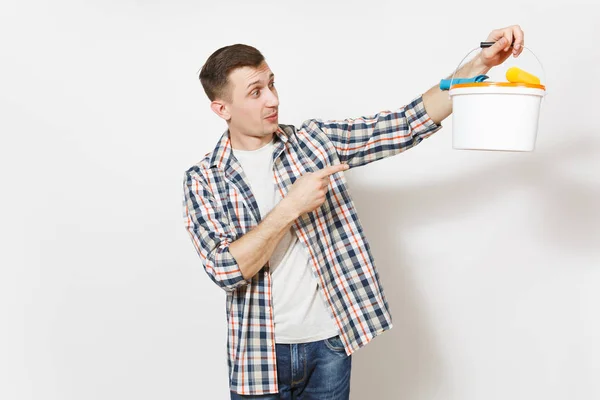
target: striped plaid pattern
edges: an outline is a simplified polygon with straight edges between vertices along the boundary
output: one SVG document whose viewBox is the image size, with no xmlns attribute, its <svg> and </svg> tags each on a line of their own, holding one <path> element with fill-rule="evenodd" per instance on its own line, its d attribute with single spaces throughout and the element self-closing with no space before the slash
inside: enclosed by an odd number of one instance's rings
<svg viewBox="0 0 600 400">
<path fill-rule="evenodd" d="M 262 394 L 278 392 L 270 273 L 268 263 L 251 279 L 245 281 L 236 261 L 229 251 L 229 245 L 258 224 L 262 218 L 256 201 L 246 181 L 242 168 L 232 153 L 228 130 L 212 152 L 185 172 L 183 205 L 185 226 L 208 275 L 215 283 L 226 291 L 226 307 L 228 326 L 228 360 L 230 389 L 240 394 Z M 392 327 L 391 317 L 369 246 L 348 190 L 344 174 L 337 173 L 331 176 L 325 203 L 318 209 L 297 219 L 292 228 L 308 249 L 313 267 L 313 274 L 320 284 L 348 354 L 367 344 L 373 337 Z M 394 111 L 384 111 L 368 117 L 335 121 L 307 120 L 298 128 L 281 124 L 276 134 L 273 177 L 277 190 L 285 197 L 291 185 L 303 174 L 321 169 L 328 165 L 343 163 L 356 167 L 397 154 L 414 146 L 441 128 L 430 119 L 419 96 L 406 106 Z"/>
</svg>

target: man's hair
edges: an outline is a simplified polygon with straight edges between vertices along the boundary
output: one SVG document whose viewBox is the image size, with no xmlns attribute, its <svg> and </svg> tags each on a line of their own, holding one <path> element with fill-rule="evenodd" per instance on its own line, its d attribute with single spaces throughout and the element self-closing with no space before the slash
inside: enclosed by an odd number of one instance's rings
<svg viewBox="0 0 600 400">
<path fill-rule="evenodd" d="M 231 93 L 227 92 L 228 78 L 229 74 L 235 69 L 245 67 L 257 67 L 265 60 L 263 55 L 254 47 L 242 44 L 236 44 L 224 47 L 215 51 L 206 61 L 201 70 L 199 77 L 204 90 L 209 99 L 213 101 L 217 98 L 231 100 Z"/>
</svg>

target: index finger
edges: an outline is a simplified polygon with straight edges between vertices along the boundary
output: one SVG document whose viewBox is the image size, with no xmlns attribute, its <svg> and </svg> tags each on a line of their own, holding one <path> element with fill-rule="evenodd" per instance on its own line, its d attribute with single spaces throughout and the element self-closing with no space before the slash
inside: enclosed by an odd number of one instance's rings
<svg viewBox="0 0 600 400">
<path fill-rule="evenodd" d="M 349 168 L 349 164 L 339 164 L 335 165 L 331 165 L 324 168 L 316 172 L 322 177 L 325 177 L 333 174 L 339 172 L 346 170 Z"/>
</svg>

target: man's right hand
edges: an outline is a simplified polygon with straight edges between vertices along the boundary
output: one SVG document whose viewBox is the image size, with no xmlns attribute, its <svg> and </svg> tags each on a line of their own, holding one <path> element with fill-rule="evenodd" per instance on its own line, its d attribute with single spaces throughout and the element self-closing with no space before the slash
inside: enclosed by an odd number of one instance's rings
<svg viewBox="0 0 600 400">
<path fill-rule="evenodd" d="M 296 180 L 285 197 L 281 202 L 286 202 L 289 207 L 299 216 L 312 211 L 320 207 L 325 201 L 329 183 L 330 175 L 349 169 L 349 165 L 345 164 L 339 164 L 326 167 L 315 172 L 306 173 Z"/>
<path fill-rule="evenodd" d="M 288 193 L 273 210 L 269 212 L 257 226 L 233 242 L 229 246 L 230 253 L 238 263 L 243 276 L 245 280 L 251 279 L 269 260 L 279 242 L 300 216 L 321 206 L 325 202 L 330 177 L 333 173 L 344 171 L 350 167 L 346 163 L 333 166 L 329 166 L 321 170 L 303 175 L 294 182 Z"/>
</svg>

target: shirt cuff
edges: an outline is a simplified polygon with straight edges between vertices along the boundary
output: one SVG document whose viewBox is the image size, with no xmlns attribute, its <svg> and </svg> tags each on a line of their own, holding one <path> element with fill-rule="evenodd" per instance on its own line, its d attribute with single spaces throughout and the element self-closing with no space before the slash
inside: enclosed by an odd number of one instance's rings
<svg viewBox="0 0 600 400">
<path fill-rule="evenodd" d="M 441 123 L 437 124 L 434 122 L 428 114 L 424 106 L 422 95 L 414 99 L 405 109 L 406 117 L 413 136 L 418 136 L 424 138 L 429 136 L 441 129 L 443 127 Z"/>
</svg>

